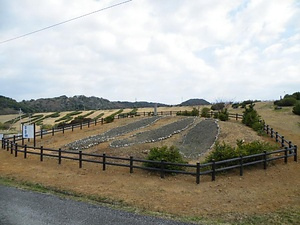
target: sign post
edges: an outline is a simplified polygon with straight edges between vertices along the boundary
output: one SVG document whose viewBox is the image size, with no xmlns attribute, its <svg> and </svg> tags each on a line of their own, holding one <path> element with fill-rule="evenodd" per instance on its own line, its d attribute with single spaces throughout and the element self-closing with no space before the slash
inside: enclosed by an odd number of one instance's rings
<svg viewBox="0 0 300 225">
<path fill-rule="evenodd" d="M 35 124 L 30 124 L 32 125 L 23 125 L 22 132 L 22 137 L 26 139 L 27 138 L 33 138 L 34 140 L 34 148 L 36 145 L 35 130 Z"/>
</svg>

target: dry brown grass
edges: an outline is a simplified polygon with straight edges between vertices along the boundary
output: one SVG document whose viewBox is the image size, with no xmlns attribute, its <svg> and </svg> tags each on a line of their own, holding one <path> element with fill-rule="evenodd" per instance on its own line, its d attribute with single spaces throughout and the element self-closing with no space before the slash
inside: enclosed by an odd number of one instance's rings
<svg viewBox="0 0 300 225">
<path fill-rule="evenodd" d="M 243 178 L 239 176 L 238 171 L 233 171 L 226 175 L 217 175 L 216 182 L 211 182 L 209 176 L 201 177 L 201 184 L 196 186 L 195 177 L 183 175 L 169 176 L 161 180 L 157 174 L 151 174 L 144 171 L 136 170 L 130 175 L 128 168 L 108 167 L 107 171 L 102 171 L 100 165 L 84 163 L 82 169 L 78 169 L 78 163 L 64 160 L 61 166 L 57 164 L 57 160 L 46 158 L 41 164 L 38 157 L 30 155 L 28 159 L 23 159 L 21 155 L 17 158 L 5 151 L 0 150 L 0 175 L 6 177 L 13 177 L 18 180 L 32 182 L 88 195 L 100 196 L 124 203 L 142 210 L 148 210 L 156 212 L 162 212 L 182 216 L 216 218 L 222 218 L 229 221 L 231 217 L 241 218 L 248 216 L 269 213 L 288 208 L 300 207 L 300 187 L 299 164 L 289 160 L 289 164 L 284 164 L 283 160 L 263 170 L 261 166 L 245 169 Z M 278 112 L 273 110 L 271 103 L 257 103 L 256 108 L 265 121 L 280 133 L 299 145 L 300 135 L 299 121 L 299 117 L 292 115 L 289 109 Z M 55 148 L 61 147 L 64 143 L 73 141 L 81 137 L 103 132 L 114 127 L 123 125 L 129 122 L 134 118 L 119 119 L 113 123 L 95 127 L 85 128 L 76 132 L 66 131 L 65 135 L 48 136 L 42 140 L 38 140 L 38 144 Z M 220 122 L 220 131 L 219 140 L 234 145 L 237 139 L 243 139 L 249 141 L 266 139 L 256 135 L 252 130 L 238 122 L 232 120 L 228 122 Z M 114 155 L 125 155 L 134 154 L 142 156 L 144 150 L 156 145 L 169 145 L 180 140 L 182 133 L 169 139 L 165 142 L 143 145 L 138 145 L 131 148 L 112 149 L 108 147 L 108 143 L 100 145 L 90 150 L 98 153 L 105 152 Z M 169 117 L 154 126 L 158 126 L 176 119 Z"/>
</svg>

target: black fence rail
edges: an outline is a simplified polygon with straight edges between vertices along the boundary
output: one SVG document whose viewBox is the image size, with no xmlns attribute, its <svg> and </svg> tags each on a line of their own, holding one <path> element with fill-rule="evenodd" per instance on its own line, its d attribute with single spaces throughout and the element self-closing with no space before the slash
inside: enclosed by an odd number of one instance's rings
<svg viewBox="0 0 300 225">
<path fill-rule="evenodd" d="M 297 162 L 298 156 L 298 151 L 297 146 L 285 138 L 268 125 L 261 121 L 264 125 L 264 132 L 272 138 L 281 145 L 281 149 L 269 152 L 264 151 L 263 153 L 246 156 L 242 156 L 226 160 L 218 161 L 213 160 L 208 163 L 184 164 L 180 164 L 163 161 L 153 161 L 135 158 L 131 156 L 129 158 L 121 157 L 109 156 L 105 154 L 95 154 L 85 153 L 81 151 L 76 152 L 59 149 L 53 149 L 41 147 L 29 146 L 22 144 L 18 144 L 19 137 L 14 136 L 13 138 L 2 138 L 2 149 L 8 151 L 16 157 L 22 152 L 25 159 L 29 155 L 38 155 L 41 162 L 45 157 L 58 158 L 58 164 L 61 164 L 63 159 L 79 161 L 79 168 L 82 168 L 84 162 L 91 163 L 102 164 L 103 170 L 106 170 L 107 166 L 112 166 L 125 167 L 129 168 L 129 172 L 133 173 L 134 169 L 138 169 L 150 171 L 155 171 L 159 173 L 161 178 L 164 178 L 166 174 L 170 173 L 175 174 L 182 174 L 196 176 L 196 183 L 200 184 L 200 177 L 205 175 L 210 176 L 213 182 L 216 178 L 216 174 L 230 170 L 239 169 L 241 177 L 243 174 L 244 168 L 248 166 L 261 164 L 265 170 L 269 162 L 283 159 L 284 163 L 288 163 L 288 158 L 292 157 L 295 162 Z M 90 122 L 87 123 L 75 124 L 58 129 L 47 131 L 43 134 L 39 133 L 41 138 L 46 134 L 50 134 L 54 135 L 55 132 L 60 132 L 64 133 L 65 130 L 73 130 L 79 126 L 81 130 L 83 126 L 91 126 Z M 237 114 L 229 114 L 229 118 L 242 119 L 244 116 Z M 171 111 L 169 112 L 161 112 L 160 115 L 176 115 L 177 112 Z M 142 116 L 152 116 L 152 112 L 148 113 L 141 113 Z M 176 166 L 177 170 L 169 169 L 170 166 Z M 104 119 L 100 119 L 100 124 L 104 124 Z M 152 165 L 154 167 L 145 166 L 145 163 Z M 94 121 L 93 125 L 97 125 L 98 121 Z M 211 115 L 215 114 L 212 110 Z"/>
<path fill-rule="evenodd" d="M 134 169 L 138 169 L 150 171 L 155 171 L 159 173 L 161 178 L 164 178 L 167 173 L 191 175 L 196 177 L 196 183 L 200 184 L 200 177 L 206 175 L 210 175 L 212 181 L 215 181 L 217 174 L 226 171 L 236 169 L 240 169 L 240 176 L 243 176 L 244 167 L 262 164 L 263 169 L 267 169 L 268 162 L 283 159 L 284 163 L 288 163 L 288 158 L 293 157 L 294 161 L 297 162 L 298 154 L 296 145 L 277 150 L 271 152 L 267 152 L 246 156 L 242 156 L 226 160 L 218 161 L 211 160 L 212 162 L 200 164 L 199 162 L 195 164 L 180 164 L 163 161 L 155 161 L 135 158 L 131 156 L 129 158 L 121 157 L 109 156 L 105 154 L 95 154 L 85 153 L 81 151 L 76 152 L 57 149 L 59 150 L 40 147 L 34 147 L 20 144 L 2 138 L 2 149 L 6 150 L 16 157 L 22 152 L 25 159 L 29 155 L 38 155 L 41 162 L 45 157 L 58 158 L 58 164 L 61 164 L 63 159 L 78 161 L 79 168 L 82 168 L 84 162 L 91 163 L 101 164 L 104 172 L 108 166 L 128 167 L 130 173 L 133 173 Z M 169 166 L 175 166 L 180 169 L 175 170 L 173 169 L 168 169 Z M 155 167 L 144 166 L 144 163 L 155 165 Z"/>
<path fill-rule="evenodd" d="M 56 133 L 60 133 L 64 134 L 66 130 L 67 131 L 69 130 L 73 131 L 78 128 L 83 130 L 83 127 L 88 127 L 93 126 L 102 125 L 107 123 L 104 118 L 98 118 L 100 119 L 91 120 L 87 122 L 83 123 L 82 121 L 81 123 L 67 124 L 63 125 L 57 128 L 53 127 L 52 129 L 48 130 L 43 130 L 37 131 L 35 132 L 35 136 L 34 138 L 38 137 L 42 139 L 46 135 L 50 135 L 54 136 Z M 125 117 L 124 114 L 119 114 L 114 117 L 114 119 L 118 119 L 125 118 L 141 116 L 147 117 L 148 116 L 154 116 L 154 112 L 138 112 L 134 114 L 133 115 L 128 113 Z M 177 113 L 180 113 L 184 111 L 160 111 L 162 112 L 157 112 L 157 115 L 162 116 L 168 116 L 177 115 Z M 13 142 L 22 141 L 22 145 L 24 145 L 24 139 L 22 134 L 20 135 L 14 135 L 10 137 L 7 137 L 4 139 L 13 140 Z M 238 114 L 229 113 L 229 117 L 238 120 L 243 118 L 243 116 Z M 215 113 L 219 113 L 216 111 L 211 111 L 210 114 L 211 118 Z"/>
<path fill-rule="evenodd" d="M 40 137 L 41 139 L 46 135 L 50 135 L 54 136 L 57 133 L 63 133 L 66 131 L 70 130 L 74 131 L 77 127 L 78 128 L 82 129 L 84 127 L 88 127 L 93 126 L 102 125 L 107 123 L 105 119 L 104 118 L 100 118 L 98 119 L 92 120 L 85 122 L 68 124 L 64 124 L 57 128 L 53 127 L 53 129 L 36 131 L 35 133 L 35 137 Z M 137 117 L 141 117 L 143 116 L 145 117 L 154 116 L 154 111 L 149 111 L 151 112 L 137 112 L 134 114 L 126 113 L 128 114 L 119 114 L 115 116 L 114 117 L 115 120 L 123 118 Z M 24 144 L 24 139 L 22 135 L 23 134 L 19 135 L 14 135 L 10 137 L 6 137 L 5 139 L 13 140 L 13 142 L 20 141 L 22 141 L 23 146 Z M 170 116 L 175 115 L 179 112 L 183 112 L 181 111 L 162 111 L 157 113 L 158 116 L 165 116 L 169 115 Z"/>
</svg>

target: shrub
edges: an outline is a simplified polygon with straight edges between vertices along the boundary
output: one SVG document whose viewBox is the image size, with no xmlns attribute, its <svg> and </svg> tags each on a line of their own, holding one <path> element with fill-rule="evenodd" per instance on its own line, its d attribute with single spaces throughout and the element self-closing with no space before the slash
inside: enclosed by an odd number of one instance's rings
<svg viewBox="0 0 300 225">
<path fill-rule="evenodd" d="M 220 103 L 213 104 L 211 107 L 211 110 L 221 110 L 225 107 L 225 103 L 220 102 Z"/>
<path fill-rule="evenodd" d="M 206 157 L 205 162 L 211 162 L 212 160 L 219 161 L 234 158 L 238 156 L 238 153 L 237 153 L 235 148 L 224 142 L 221 144 L 218 142 L 216 142 L 214 149 L 214 150 L 210 152 L 208 156 Z"/>
<path fill-rule="evenodd" d="M 300 115 L 300 103 L 297 103 L 293 108 L 293 113 L 297 115 Z"/>
<path fill-rule="evenodd" d="M 295 105 L 297 101 L 296 98 L 292 97 L 288 97 L 284 98 L 278 101 L 276 101 L 273 103 L 279 106 L 293 106 Z"/>
<path fill-rule="evenodd" d="M 194 107 L 192 111 L 188 111 L 186 110 L 182 112 L 181 111 L 176 113 L 176 115 L 181 116 L 199 116 L 199 110 L 198 110 L 195 108 Z"/>
<path fill-rule="evenodd" d="M 246 105 L 245 110 L 243 113 L 243 117 L 242 122 L 243 123 L 247 126 L 252 127 L 253 124 L 259 122 L 260 118 L 257 112 L 254 108 L 254 104 L 251 103 L 248 108 Z"/>
<path fill-rule="evenodd" d="M 109 116 L 108 115 L 105 119 L 104 117 L 104 121 L 107 123 L 110 123 L 114 121 L 114 117 L 119 114 L 123 112 L 123 109 L 122 109 L 118 110 L 118 111 L 114 113 Z"/>
<path fill-rule="evenodd" d="M 114 115 L 109 115 L 111 116 L 106 116 L 108 117 L 104 118 L 104 120 L 106 123 L 110 123 L 114 121 Z"/>
<path fill-rule="evenodd" d="M 206 107 L 204 107 L 203 109 L 202 107 L 201 113 L 201 117 L 204 117 L 209 118 L 210 116 L 210 109 Z"/>
<path fill-rule="evenodd" d="M 241 105 L 238 103 L 234 103 L 233 105 L 232 103 L 232 108 L 236 109 Z"/>
<path fill-rule="evenodd" d="M 221 145 L 218 141 L 216 144 L 213 151 L 206 157 L 205 162 L 205 163 L 210 162 L 214 159 L 216 161 L 220 161 L 235 158 L 242 156 L 246 156 L 263 153 L 265 151 L 271 151 L 277 148 L 278 148 L 278 146 L 269 144 L 270 143 L 259 141 L 255 141 L 247 143 L 245 143 L 241 140 L 237 140 L 237 147 L 233 147 L 228 144 L 227 145 L 224 141 Z M 244 159 L 244 162 L 248 162 L 255 161 L 261 159 L 261 157 L 259 158 L 254 158 Z M 224 167 L 232 165 L 237 164 L 237 161 L 233 162 L 225 163 L 221 166 Z"/>
<path fill-rule="evenodd" d="M 183 159 L 183 158 L 179 151 L 176 147 L 172 146 L 168 148 L 167 146 L 166 146 L 159 147 L 155 147 L 151 149 L 149 154 L 146 159 L 148 160 L 159 161 L 163 160 L 167 162 L 178 163 L 186 163 Z M 184 170 L 184 167 L 180 166 L 172 165 L 165 165 L 165 169 L 174 170 Z M 145 161 L 144 166 L 154 168 L 160 168 L 162 164 L 158 163 L 154 163 L 146 162 Z"/>
<path fill-rule="evenodd" d="M 300 92 L 296 92 L 291 95 L 297 100 L 300 100 Z"/>
<path fill-rule="evenodd" d="M 218 117 L 221 121 L 225 121 L 229 120 L 229 114 L 226 108 L 224 109 L 219 112 Z"/>
<path fill-rule="evenodd" d="M 253 127 L 251 128 L 259 134 L 259 135 L 263 135 L 264 133 L 264 124 L 260 122 L 256 122 L 254 123 L 253 123 L 251 127 Z"/>
</svg>

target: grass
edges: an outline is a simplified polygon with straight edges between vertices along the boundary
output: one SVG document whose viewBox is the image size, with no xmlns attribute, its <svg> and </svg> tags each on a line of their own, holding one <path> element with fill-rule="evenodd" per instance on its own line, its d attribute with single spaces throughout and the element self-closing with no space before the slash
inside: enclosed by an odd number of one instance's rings
<svg viewBox="0 0 300 225">
<path fill-rule="evenodd" d="M 182 216 L 182 217 L 169 214 L 162 212 L 153 212 L 141 209 L 139 209 L 124 203 L 123 201 L 111 199 L 104 197 L 96 195 L 86 195 L 67 190 L 61 189 L 55 187 L 45 186 L 38 183 L 34 183 L 26 181 L 20 181 L 14 178 L 2 177 L 0 175 L 0 185 L 8 186 L 35 192 L 52 194 L 58 196 L 62 198 L 94 204 L 100 205 L 114 209 L 123 210 L 127 212 L 137 213 L 150 216 L 160 217 L 166 219 L 170 219 L 184 222 L 188 222 L 198 224 L 209 224 L 213 225 L 220 224 L 242 224 L 246 225 L 271 224 L 297 224 L 300 220 L 300 208 L 296 206 L 282 209 L 282 210 L 270 213 L 249 215 L 237 214 L 231 213 L 214 216 Z"/>
</svg>

